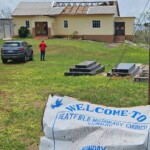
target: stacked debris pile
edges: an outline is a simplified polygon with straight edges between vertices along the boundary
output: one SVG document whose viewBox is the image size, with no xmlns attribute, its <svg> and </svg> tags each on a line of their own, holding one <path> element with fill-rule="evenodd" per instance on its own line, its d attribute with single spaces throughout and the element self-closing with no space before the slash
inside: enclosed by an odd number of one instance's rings
<svg viewBox="0 0 150 150">
<path fill-rule="evenodd" d="M 64 75 L 67 76 L 73 76 L 88 75 L 96 75 L 98 73 L 104 72 L 105 68 L 105 67 L 95 61 L 86 61 L 82 62 L 78 64 L 77 64 L 73 67 L 69 69 L 69 72 L 65 72 Z"/>
</svg>

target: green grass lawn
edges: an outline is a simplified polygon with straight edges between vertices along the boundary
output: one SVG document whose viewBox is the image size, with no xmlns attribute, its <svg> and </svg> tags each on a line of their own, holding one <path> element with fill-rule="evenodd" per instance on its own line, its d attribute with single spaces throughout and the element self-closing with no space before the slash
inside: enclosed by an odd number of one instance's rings
<svg viewBox="0 0 150 150">
<path fill-rule="evenodd" d="M 40 54 L 38 46 L 40 40 L 23 39 L 32 45 L 34 50 L 34 61 L 30 61 L 26 63 L 18 63 L 10 62 L 7 64 L 3 64 L 0 61 L 0 150 L 38 150 L 38 146 L 40 138 L 43 134 L 41 126 L 41 122 L 43 111 L 49 95 L 52 93 L 56 94 L 69 96 L 77 98 L 78 100 L 87 101 L 107 106 L 124 107 L 143 105 L 147 105 L 148 101 L 148 83 L 134 83 L 132 79 L 128 77 L 124 78 L 109 78 L 105 76 L 105 74 L 98 74 L 94 76 L 80 76 L 76 77 L 70 76 L 64 76 L 64 72 L 68 71 L 70 67 L 83 61 L 90 60 L 94 60 L 103 65 L 105 65 L 105 73 L 107 73 L 113 67 L 120 62 L 148 64 L 148 50 L 124 44 L 120 44 L 116 46 L 99 42 L 76 40 L 55 39 L 51 40 L 45 40 L 48 46 L 46 53 L 46 61 L 40 61 Z M 0 39 L 0 48 L 4 42 Z"/>
</svg>

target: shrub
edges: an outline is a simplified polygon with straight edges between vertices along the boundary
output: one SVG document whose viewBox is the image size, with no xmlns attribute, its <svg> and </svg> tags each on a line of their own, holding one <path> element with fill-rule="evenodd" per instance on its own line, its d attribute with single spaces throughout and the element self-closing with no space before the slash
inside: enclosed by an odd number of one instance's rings
<svg viewBox="0 0 150 150">
<path fill-rule="evenodd" d="M 29 33 L 29 29 L 23 26 L 19 28 L 21 29 L 18 30 L 19 37 L 24 38 L 26 38 L 27 37 Z"/>
</svg>

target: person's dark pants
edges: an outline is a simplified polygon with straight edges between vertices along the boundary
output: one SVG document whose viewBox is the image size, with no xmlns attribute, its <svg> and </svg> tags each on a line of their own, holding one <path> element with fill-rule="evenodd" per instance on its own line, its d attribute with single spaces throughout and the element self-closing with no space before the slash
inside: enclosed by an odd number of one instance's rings
<svg viewBox="0 0 150 150">
<path fill-rule="evenodd" d="M 40 56 L 42 62 L 43 61 L 45 60 L 45 51 L 41 51 L 41 58 Z"/>
</svg>

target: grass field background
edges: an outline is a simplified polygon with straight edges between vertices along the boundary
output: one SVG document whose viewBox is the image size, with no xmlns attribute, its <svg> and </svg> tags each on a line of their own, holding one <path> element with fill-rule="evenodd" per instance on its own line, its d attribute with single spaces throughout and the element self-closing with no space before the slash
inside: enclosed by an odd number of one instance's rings
<svg viewBox="0 0 150 150">
<path fill-rule="evenodd" d="M 40 61 L 40 54 L 38 46 L 41 40 L 26 39 L 22 39 L 32 45 L 34 52 L 34 61 L 29 61 L 25 63 L 9 62 L 6 64 L 0 63 L 0 150 L 37 150 L 40 138 L 43 134 L 41 126 L 41 122 L 43 111 L 49 95 L 53 93 L 56 94 L 74 97 L 82 101 L 86 101 L 107 106 L 123 107 L 127 107 L 143 105 L 148 105 L 148 83 L 135 83 L 132 78 L 128 77 L 125 78 L 115 77 L 110 78 L 106 77 L 106 73 L 111 70 L 111 68 L 121 62 L 148 64 L 148 50 L 139 47 L 126 44 L 109 44 L 91 41 L 75 40 L 60 39 L 44 40 L 47 44 L 46 57 L 46 61 Z M 80 76 L 76 77 L 70 76 L 64 76 L 64 72 L 68 71 L 70 67 L 87 60 L 94 60 L 103 65 L 105 65 L 105 72 L 102 74 L 98 74 L 94 76 Z M 0 48 L 4 42 L 0 39 Z"/>
</svg>

